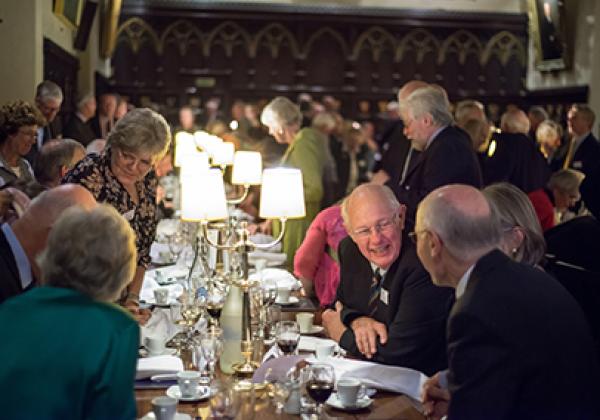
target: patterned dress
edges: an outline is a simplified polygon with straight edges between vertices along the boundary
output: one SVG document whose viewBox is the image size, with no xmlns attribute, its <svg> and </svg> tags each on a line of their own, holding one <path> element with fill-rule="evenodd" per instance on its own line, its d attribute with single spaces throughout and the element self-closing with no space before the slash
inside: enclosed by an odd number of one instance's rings
<svg viewBox="0 0 600 420">
<path fill-rule="evenodd" d="M 87 156 L 82 160 L 70 171 L 63 178 L 62 183 L 72 183 L 79 184 L 89 190 L 98 202 L 110 204 L 122 215 L 128 220 L 136 235 L 136 246 L 138 254 L 138 266 L 147 268 L 151 261 L 149 253 L 151 245 L 155 237 L 157 224 L 157 217 L 156 192 L 158 181 L 154 171 L 149 172 L 144 179 L 136 184 L 139 201 L 137 205 L 111 170 L 111 149 L 107 148 L 102 154 Z"/>
</svg>

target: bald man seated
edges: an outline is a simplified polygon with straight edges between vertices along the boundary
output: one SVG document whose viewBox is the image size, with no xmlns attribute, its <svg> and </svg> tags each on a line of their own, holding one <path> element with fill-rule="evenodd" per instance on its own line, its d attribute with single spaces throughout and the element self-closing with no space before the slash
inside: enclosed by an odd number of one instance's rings
<svg viewBox="0 0 600 420">
<path fill-rule="evenodd" d="M 350 236 L 341 242 L 338 251 L 340 266 L 340 283 L 337 290 L 335 309 L 326 310 L 321 318 L 330 337 L 335 340 L 352 355 L 380 363 L 413 368 L 430 375 L 447 366 L 445 346 L 445 326 L 452 299 L 452 289 L 435 288 L 416 255 L 414 245 L 403 236 L 406 208 L 397 201 L 392 191 L 387 187 L 371 183 L 358 186 L 342 204 L 342 214 L 346 228 Z"/>
<path fill-rule="evenodd" d="M 499 220 L 480 191 L 467 185 L 450 185 L 433 191 L 419 204 L 416 222 L 417 254 L 436 285 L 455 288 L 456 300 L 448 320 L 447 332 L 449 364 L 447 374 L 437 374 L 426 383 L 423 393 L 425 414 L 431 419 L 438 419 L 447 414 L 449 419 L 492 419 L 586 419 L 599 418 L 600 413 L 597 402 L 597 381 L 600 373 L 591 335 L 580 307 L 567 291 L 554 279 L 541 270 L 528 264 L 516 262 L 500 251 L 498 245 L 503 232 Z"/>
<path fill-rule="evenodd" d="M 42 193 L 35 199 L 31 203 L 22 216 L 10 225 L 6 223 L 2 224 L 0 230 L 0 283 L 0 303 L 11 297 L 19 294 L 35 285 L 39 279 L 39 270 L 36 259 L 46 245 L 48 236 L 53 224 L 66 209 L 76 205 L 88 209 L 95 207 L 97 202 L 88 190 L 78 185 L 69 184 L 60 186 Z"/>
</svg>

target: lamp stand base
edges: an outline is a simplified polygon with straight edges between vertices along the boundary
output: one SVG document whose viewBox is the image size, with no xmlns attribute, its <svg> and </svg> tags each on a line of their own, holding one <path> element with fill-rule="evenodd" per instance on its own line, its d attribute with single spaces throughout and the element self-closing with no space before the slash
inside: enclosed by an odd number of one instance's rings
<svg viewBox="0 0 600 420">
<path fill-rule="evenodd" d="M 242 362 L 236 363 L 231 366 L 236 376 L 244 378 L 251 377 L 258 368 L 259 367 L 259 363 L 251 361 L 246 361 Z"/>
</svg>

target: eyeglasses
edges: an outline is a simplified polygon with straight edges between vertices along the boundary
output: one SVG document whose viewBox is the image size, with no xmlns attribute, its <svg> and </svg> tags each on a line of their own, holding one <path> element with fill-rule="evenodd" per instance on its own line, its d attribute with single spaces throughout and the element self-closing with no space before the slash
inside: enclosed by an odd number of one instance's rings
<svg viewBox="0 0 600 420">
<path fill-rule="evenodd" d="M 421 230 L 417 231 L 413 231 L 408 233 L 408 236 L 414 244 L 417 244 L 418 239 L 418 235 L 422 233 L 427 233 L 430 231 L 426 230 Z"/>
<path fill-rule="evenodd" d="M 373 230 L 377 233 L 389 233 L 395 226 L 396 219 L 397 215 L 387 219 L 383 219 L 375 225 L 371 227 L 366 227 L 357 229 L 352 232 L 354 236 L 360 239 L 364 239 L 370 236 Z"/>
<path fill-rule="evenodd" d="M 138 158 L 136 155 L 130 152 L 124 151 L 118 148 L 117 150 L 122 160 L 125 165 L 130 166 L 137 165 L 140 169 L 144 171 L 148 170 L 152 168 L 155 162 L 152 160 Z"/>
</svg>

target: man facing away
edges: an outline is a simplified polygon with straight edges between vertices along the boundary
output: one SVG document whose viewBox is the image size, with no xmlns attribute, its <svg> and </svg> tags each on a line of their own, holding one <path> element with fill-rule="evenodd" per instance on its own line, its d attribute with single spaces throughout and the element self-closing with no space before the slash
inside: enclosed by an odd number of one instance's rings
<svg viewBox="0 0 600 420">
<path fill-rule="evenodd" d="M 445 326 L 452 299 L 452 289 L 437 288 L 431 284 L 429 277 L 417 258 L 413 244 L 402 237 L 406 208 L 400 205 L 389 188 L 375 184 L 363 184 L 355 189 L 342 205 L 342 214 L 349 237 L 343 240 L 339 245 L 340 281 L 336 296 L 336 307 L 323 312 L 323 324 L 331 337 L 352 355 L 369 359 L 376 362 L 413 368 L 430 375 L 437 371 L 438 367 L 447 365 L 445 349 Z"/>
<path fill-rule="evenodd" d="M 514 261 L 496 248 L 502 233 L 499 221 L 481 192 L 467 185 L 450 185 L 433 190 L 419 205 L 416 223 L 417 253 L 435 285 L 455 287 L 456 301 L 449 316 L 447 330 L 448 354 L 448 371 L 436 374 L 426 383 L 423 392 L 425 414 L 434 419 L 447 414 L 449 419 L 576 419 L 599 418 L 595 393 L 599 371 L 588 326 L 577 303 L 559 283 L 538 268 Z"/>
</svg>

